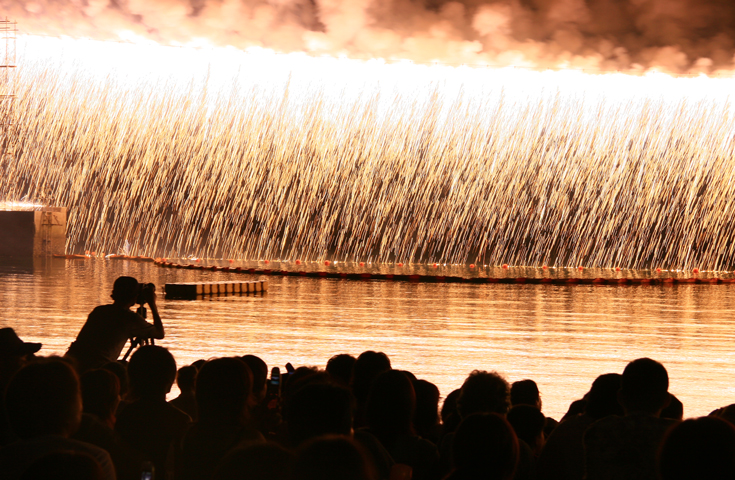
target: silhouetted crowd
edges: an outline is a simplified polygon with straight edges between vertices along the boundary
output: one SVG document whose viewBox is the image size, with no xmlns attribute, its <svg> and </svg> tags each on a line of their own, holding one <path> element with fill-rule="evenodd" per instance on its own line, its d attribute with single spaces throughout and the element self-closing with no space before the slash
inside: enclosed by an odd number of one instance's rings
<svg viewBox="0 0 735 480">
<path fill-rule="evenodd" d="M 344 353 L 330 358 L 325 371 L 311 366 L 270 371 L 263 360 L 252 355 L 201 360 L 177 370 L 175 359 L 165 347 L 149 345 L 138 348 L 127 363 L 117 361 L 79 373 L 73 359 L 35 356 L 41 344 L 22 342 L 11 328 L 0 329 L 0 385 L 4 393 L 0 456 L 0 477 L 7 480 L 22 479 L 177 479 L 359 480 L 506 479 L 735 479 L 735 406 L 723 408 L 706 417 L 682 421 L 683 406 L 668 390 L 668 375 L 663 365 L 648 358 L 633 360 L 621 373 L 599 375 L 584 398 L 572 402 L 566 415 L 558 422 L 544 415 L 537 384 L 529 379 L 509 384 L 498 372 L 472 371 L 459 389 L 448 394 L 441 405 L 438 387 L 403 370 L 395 370 L 386 354 L 369 350 L 355 358 Z M 176 381 L 181 394 L 170 402 L 165 399 Z"/>
</svg>

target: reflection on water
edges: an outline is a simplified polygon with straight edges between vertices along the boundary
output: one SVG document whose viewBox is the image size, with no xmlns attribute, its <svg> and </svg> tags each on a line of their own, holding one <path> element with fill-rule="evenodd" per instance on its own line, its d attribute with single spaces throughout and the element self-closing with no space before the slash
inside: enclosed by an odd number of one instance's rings
<svg viewBox="0 0 735 480">
<path fill-rule="evenodd" d="M 459 386 L 472 369 L 498 370 L 511 381 L 530 378 L 539 382 L 546 414 L 559 418 L 572 400 L 582 397 L 598 373 L 620 372 L 629 360 L 647 355 L 664 363 L 670 373 L 671 391 L 684 402 L 686 416 L 702 415 L 735 401 L 735 358 L 730 316 L 735 309 L 735 285 L 619 286 L 576 285 L 437 284 L 285 277 L 270 277 L 270 290 L 266 295 L 214 297 L 196 301 L 166 300 L 159 296 L 159 305 L 168 336 L 159 343 L 171 349 L 180 365 L 207 357 L 250 353 L 260 356 L 271 366 L 286 364 L 324 366 L 331 355 L 341 353 L 357 354 L 370 348 L 388 353 L 395 368 L 407 369 L 439 386 L 443 397 Z M 112 283 L 118 275 L 130 275 L 161 286 L 167 282 L 205 280 L 220 281 L 253 276 L 221 272 L 164 269 L 151 264 L 104 260 L 76 261 L 38 259 L 31 261 L 0 264 L 0 301 L 4 309 L 2 326 L 13 326 L 24 340 L 43 342 L 42 354 L 62 354 L 94 306 L 108 302 Z"/>
</svg>

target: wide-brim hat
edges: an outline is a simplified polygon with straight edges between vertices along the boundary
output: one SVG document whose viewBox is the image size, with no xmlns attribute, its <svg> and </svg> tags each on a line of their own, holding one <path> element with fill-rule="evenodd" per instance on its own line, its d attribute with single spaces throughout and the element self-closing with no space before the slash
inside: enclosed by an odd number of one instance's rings
<svg viewBox="0 0 735 480">
<path fill-rule="evenodd" d="M 9 357 L 16 356 L 18 357 L 38 352 L 41 348 L 43 344 L 39 343 L 25 342 L 19 338 L 13 328 L 8 327 L 0 329 L 0 357 Z"/>
</svg>

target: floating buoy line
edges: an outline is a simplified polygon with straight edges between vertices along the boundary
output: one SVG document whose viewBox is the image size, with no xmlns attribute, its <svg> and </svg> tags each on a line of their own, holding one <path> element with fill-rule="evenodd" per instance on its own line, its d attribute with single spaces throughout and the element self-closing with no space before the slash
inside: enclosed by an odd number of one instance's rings
<svg viewBox="0 0 735 480">
<path fill-rule="evenodd" d="M 701 278 L 697 276 L 685 277 L 624 277 L 620 278 L 562 277 L 486 277 L 478 276 L 466 277 L 455 275 L 435 275 L 400 273 L 346 272 L 331 270 L 292 270 L 246 267 L 239 267 L 201 264 L 202 259 L 196 258 L 187 260 L 195 263 L 179 263 L 166 259 L 141 256 L 108 255 L 103 258 L 114 260 L 122 260 L 153 263 L 163 268 L 227 272 L 237 274 L 342 279 L 366 281 L 374 280 L 437 283 L 506 284 L 588 285 L 665 285 L 688 284 L 735 284 L 735 278 L 723 278 L 715 277 Z M 63 258 L 72 260 L 97 258 L 93 255 L 54 255 L 55 258 Z M 336 266 L 338 262 L 323 261 L 325 267 Z M 504 263 L 500 268 L 508 272 L 512 267 Z M 692 270 L 693 276 L 703 272 L 696 268 Z M 306 262 L 297 259 L 294 264 L 300 266 Z M 475 264 L 468 266 L 471 271 L 478 271 Z M 395 266 L 401 268 L 405 265 L 396 261 Z M 585 268 L 581 266 L 573 269 L 582 272 Z M 656 274 L 664 273 L 662 269 L 656 268 Z M 541 270 L 545 272 L 550 268 L 544 265 Z M 439 264 L 430 264 L 434 268 L 439 268 Z M 359 262 L 360 267 L 364 267 L 366 262 Z M 231 264 L 235 262 L 232 260 L 225 261 Z M 619 272 L 622 270 L 618 267 L 614 271 Z M 268 266 L 271 261 L 263 261 Z"/>
</svg>

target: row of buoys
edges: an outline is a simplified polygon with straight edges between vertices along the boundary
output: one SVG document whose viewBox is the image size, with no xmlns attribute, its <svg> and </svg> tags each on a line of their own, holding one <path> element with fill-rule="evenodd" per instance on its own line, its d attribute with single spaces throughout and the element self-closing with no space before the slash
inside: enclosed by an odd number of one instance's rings
<svg viewBox="0 0 735 480">
<path fill-rule="evenodd" d="M 209 295 L 262 293 L 268 290 L 268 280 L 256 280 L 258 281 L 234 282 L 206 282 L 202 283 L 198 282 L 188 283 L 167 283 L 165 286 L 165 292 L 166 298 L 197 298 L 201 296 Z"/>
<path fill-rule="evenodd" d="M 107 258 L 162 262 L 166 262 L 166 259 L 158 258 L 154 259 L 150 257 L 115 255 L 108 255 Z M 325 260 L 323 265 L 328 266 L 337 265 L 338 262 L 334 261 Z M 196 263 L 202 263 L 202 258 L 190 258 L 189 260 Z M 292 262 L 297 265 L 301 265 L 307 262 L 297 259 Z M 507 270 L 512 267 L 508 264 L 502 264 L 500 268 Z M 690 271 L 694 274 L 699 274 L 700 270 L 698 268 L 694 268 Z M 573 268 L 580 271 L 584 271 L 587 267 L 579 266 Z M 402 262 L 398 262 L 394 264 L 397 267 L 403 267 L 406 265 Z M 430 265 L 434 268 L 439 268 L 443 264 L 434 263 Z M 469 269 L 474 269 L 479 266 L 475 264 L 468 264 Z M 662 273 L 665 271 L 661 268 L 656 268 L 655 273 Z M 550 267 L 546 265 L 542 265 L 540 268 L 547 271 Z M 366 263 L 363 261 L 359 262 L 359 267 L 365 267 Z M 616 267 L 612 269 L 619 272 L 622 271 L 621 267 Z M 269 260 L 263 260 L 262 262 L 267 265 L 271 264 Z M 232 259 L 228 259 L 227 262 L 232 263 L 236 261 Z M 92 256 L 94 256 L 94 252 L 92 252 Z M 488 267 L 486 264 L 484 267 Z"/>
<path fill-rule="evenodd" d="M 252 273 L 270 275 L 293 275 L 334 278 L 369 279 L 377 279 L 428 282 L 502 283 L 559 284 L 665 284 L 682 283 L 686 284 L 701 283 L 735 283 L 735 279 L 725 279 L 711 278 L 707 279 L 691 278 L 682 279 L 678 278 L 621 278 L 617 279 L 605 278 L 537 278 L 533 277 L 505 278 L 476 277 L 470 278 L 451 276 L 427 275 L 379 274 L 327 272 L 298 272 L 236 267 L 211 266 L 173 263 L 161 258 L 109 254 L 105 259 L 147 262 L 153 262 L 164 267 Z M 84 260 L 95 257 L 91 254 L 53 254 L 53 258 L 76 259 Z M 700 273 L 699 268 L 694 268 L 691 273 L 696 274 Z M 501 269 L 509 269 L 509 264 L 502 264 Z M 331 266 L 331 261 L 325 261 L 325 266 Z M 656 273 L 662 273 L 662 268 L 656 268 Z M 301 260 L 295 260 L 296 265 L 302 264 Z M 365 267 L 365 262 L 359 262 L 360 267 Z M 433 268 L 439 268 L 440 264 L 434 263 Z M 200 263 L 201 259 L 197 258 L 191 260 Z M 398 262 L 396 266 L 401 267 L 405 264 Z M 470 263 L 469 268 L 474 269 L 475 265 Z M 584 267 L 579 265 L 578 270 L 583 271 Z M 621 271 L 621 267 L 616 267 L 614 271 Z M 545 264 L 541 269 L 548 270 Z M 267 259 L 264 264 L 270 264 Z M 235 260 L 228 260 L 230 264 Z"/>
<path fill-rule="evenodd" d="M 324 264 L 326 266 L 336 265 L 338 262 L 333 262 L 325 259 Z M 513 268 L 508 264 L 502 264 L 500 268 L 507 270 Z M 397 262 L 393 265 L 397 267 L 404 267 L 406 264 L 402 262 Z M 573 268 L 579 271 L 583 271 L 589 267 L 579 266 Z M 301 265 L 306 262 L 298 259 L 293 262 L 297 265 Z M 480 266 L 475 264 L 468 264 L 469 269 L 474 269 Z M 443 264 L 436 263 L 429 265 L 435 268 L 439 268 Z M 694 274 L 700 273 L 700 269 L 694 268 L 690 271 Z M 661 268 L 656 268 L 654 272 L 661 273 L 665 271 Z M 550 267 L 546 265 L 542 265 L 540 268 L 547 271 Z M 364 267 L 366 263 L 362 261 L 358 263 L 360 267 Z M 621 267 L 616 267 L 612 270 L 618 271 L 622 271 Z M 267 265 L 271 262 L 268 260 L 264 260 L 263 263 Z M 193 259 L 191 260 L 199 263 L 202 259 Z M 565 269 L 567 267 L 551 267 L 554 268 L 561 268 Z M 235 261 L 231 259 L 227 261 L 232 263 Z M 290 262 L 282 262 L 286 264 Z M 484 265 L 484 267 L 488 267 L 488 265 Z"/>
<path fill-rule="evenodd" d="M 735 283 L 735 278 L 729 279 L 711 278 L 707 279 L 693 278 L 553 278 L 546 277 L 540 278 L 533 277 L 505 278 L 448 276 L 434 275 L 399 274 L 311 271 L 292 271 L 234 267 L 209 266 L 186 264 L 177 264 L 169 262 L 157 262 L 157 264 L 164 267 L 202 270 L 221 271 L 265 275 L 295 276 L 360 280 L 381 280 L 423 282 L 460 283 L 489 283 L 522 284 L 584 285 L 655 285 L 688 284 L 708 284 Z"/>
<path fill-rule="evenodd" d="M 151 262 L 155 262 L 159 260 L 151 257 L 141 256 L 133 256 L 121 255 L 109 254 L 111 255 L 104 256 L 104 258 L 114 260 L 127 260 L 132 261 Z M 74 259 L 87 259 L 96 258 L 95 252 L 89 252 L 85 254 L 54 254 L 51 256 L 55 258 Z"/>
<path fill-rule="evenodd" d="M 105 258 L 113 260 L 127 260 L 134 261 L 151 262 L 155 262 L 160 259 L 155 259 L 151 257 L 142 256 L 138 256 L 116 255 L 112 254 L 105 257 Z"/>
</svg>

